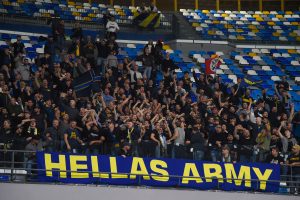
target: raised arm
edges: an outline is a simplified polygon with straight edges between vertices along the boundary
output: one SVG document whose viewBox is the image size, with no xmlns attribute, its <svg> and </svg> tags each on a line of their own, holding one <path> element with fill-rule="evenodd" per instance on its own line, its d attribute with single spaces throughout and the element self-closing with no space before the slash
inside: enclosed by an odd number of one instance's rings
<svg viewBox="0 0 300 200">
<path fill-rule="evenodd" d="M 281 139 L 284 138 L 284 137 L 281 132 L 281 130 L 284 124 L 284 121 L 282 121 L 277 131 L 277 132 Z"/>
<path fill-rule="evenodd" d="M 291 123 L 294 117 L 295 111 L 294 104 L 293 103 L 289 106 L 291 106 L 291 110 L 290 115 L 288 119 L 288 123 Z"/>
<path fill-rule="evenodd" d="M 179 137 L 179 133 L 177 129 L 175 129 L 174 134 L 168 141 L 169 143 L 175 140 Z"/>
</svg>

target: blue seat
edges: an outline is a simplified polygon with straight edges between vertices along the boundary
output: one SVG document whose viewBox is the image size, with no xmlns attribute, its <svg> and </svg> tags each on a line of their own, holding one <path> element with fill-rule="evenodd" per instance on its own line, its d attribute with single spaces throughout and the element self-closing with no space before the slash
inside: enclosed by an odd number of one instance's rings
<svg viewBox="0 0 300 200">
<path fill-rule="evenodd" d="M 292 99 L 297 102 L 300 102 L 300 95 L 296 94 L 294 95 L 292 95 Z"/>
<path fill-rule="evenodd" d="M 300 86 L 296 85 L 292 85 L 294 86 L 291 86 L 292 90 L 296 91 L 300 91 Z"/>
<path fill-rule="evenodd" d="M 1 36 L 2 39 L 5 40 L 10 40 L 11 38 L 12 37 L 8 34 L 3 33 Z"/>
</svg>

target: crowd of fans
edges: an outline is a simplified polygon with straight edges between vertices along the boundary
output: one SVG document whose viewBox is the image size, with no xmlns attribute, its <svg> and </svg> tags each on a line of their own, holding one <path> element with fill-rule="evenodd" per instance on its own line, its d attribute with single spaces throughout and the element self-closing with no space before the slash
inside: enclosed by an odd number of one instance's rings
<svg viewBox="0 0 300 200">
<path fill-rule="evenodd" d="M 45 47 L 45 53 L 35 60 L 36 71 L 31 70 L 33 65 L 27 56 L 20 36 L 14 44 L 8 42 L 9 47 L 1 51 L 0 92 L 0 146 L 2 159 L 10 159 L 6 150 L 43 150 L 49 152 L 66 152 L 132 156 L 173 158 L 230 162 L 263 162 L 279 164 L 285 163 L 294 167 L 293 173 L 300 175 L 300 149 L 298 144 L 300 136 L 300 112 L 295 112 L 288 93 L 289 85 L 285 78 L 275 85 L 276 92 L 275 96 L 266 96 L 266 89 L 262 89 L 263 97 L 255 102 L 251 97 L 249 91 L 240 77 L 235 85 L 226 85 L 220 77 L 193 73 L 195 84 L 191 81 L 189 73 L 185 72 L 183 78 L 178 79 L 175 72 L 176 66 L 168 53 L 164 54 L 162 41 L 150 42 L 144 47 L 143 54 L 132 60 L 126 57 L 123 61 L 116 58 L 119 50 L 115 34 L 108 34 L 106 38 L 93 38 L 89 36 L 84 37 L 82 30 L 78 24 L 73 28 L 72 43 L 64 41 L 64 23 L 60 20 L 52 26 L 53 34 L 48 37 Z M 74 79 L 91 70 L 100 71 L 102 79 L 97 86 L 101 90 L 89 96 L 77 96 L 73 84 Z M 34 153 L 29 153 L 24 157 L 20 153 L 14 158 L 18 161 L 33 161 Z M 157 82 L 156 76 L 158 71 L 163 72 L 163 81 Z M 137 61 L 142 62 L 142 68 L 137 65 Z"/>
</svg>

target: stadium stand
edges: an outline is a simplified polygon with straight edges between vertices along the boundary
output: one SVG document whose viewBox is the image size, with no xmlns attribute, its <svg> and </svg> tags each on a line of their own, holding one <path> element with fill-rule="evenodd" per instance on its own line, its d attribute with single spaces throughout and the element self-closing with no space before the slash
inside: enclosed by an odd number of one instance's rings
<svg viewBox="0 0 300 200">
<path fill-rule="evenodd" d="M 114 5 L 114 6 L 102 4 L 94 3 L 85 3 L 70 1 L 66 1 L 52 2 L 51 0 L 25 1 L 20 1 L 10 0 L 8 1 L 2 1 L 0 5 L 0 13 L 10 14 L 15 15 L 24 15 L 30 17 L 36 17 L 49 18 L 54 16 L 58 16 L 62 19 L 68 21 L 76 20 L 77 21 L 102 23 L 105 15 L 109 14 L 115 17 L 117 22 L 121 24 L 125 24 L 130 25 L 137 14 L 138 16 L 138 11 L 139 7 Z M 161 13 L 161 26 L 170 26 L 170 23 L 166 20 L 164 15 Z"/>
<path fill-rule="evenodd" d="M 202 10 L 180 9 L 180 11 L 196 30 L 205 39 L 220 39 L 227 40 L 225 39 L 244 41 L 261 41 L 265 40 L 270 41 L 300 41 L 299 22 L 300 22 L 299 11 L 292 12 L 290 11 L 282 12 L 284 11 L 262 11 L 264 12 L 256 11 L 228 11 Z"/>
<path fill-rule="evenodd" d="M 189 47 L 188 56 L 185 49 L 162 40 L 141 42 L 126 40 L 116 40 L 118 32 L 112 26 L 113 34 L 93 37 L 84 34 L 78 22 L 72 30 L 72 35 L 66 35 L 64 21 L 102 23 L 104 15 L 108 13 L 114 16 L 122 31 L 122 25 L 132 24 L 138 7 L 112 6 L 94 3 L 79 3 L 71 1 L 37 0 L 39 1 L 5 0 L 0 3 L 0 13 L 10 15 L 47 18 L 60 17 L 51 21 L 52 32 L 48 35 L 0 30 L 0 174 L 7 174 L 17 171 L 31 182 L 35 177 L 36 151 L 82 154 L 103 154 L 111 156 L 186 159 L 230 163 L 265 163 L 279 164 L 281 168 L 280 192 L 296 194 L 299 190 L 300 132 L 300 46 L 266 46 L 249 48 L 245 45 L 227 45 L 233 41 L 245 41 L 249 44 L 261 41 L 273 41 L 274 45 L 283 41 L 294 42 L 300 41 L 300 12 L 262 11 L 226 11 L 179 9 L 182 14 L 200 35 L 202 40 L 209 40 L 211 47 L 214 40 L 226 40 L 226 50 L 202 49 L 201 45 Z M 207 69 L 215 58 L 218 62 L 210 75 Z M 171 26 L 170 22 L 162 21 L 161 26 Z M 11 160 L 15 160 L 14 169 L 8 170 L 11 165 Z"/>
</svg>

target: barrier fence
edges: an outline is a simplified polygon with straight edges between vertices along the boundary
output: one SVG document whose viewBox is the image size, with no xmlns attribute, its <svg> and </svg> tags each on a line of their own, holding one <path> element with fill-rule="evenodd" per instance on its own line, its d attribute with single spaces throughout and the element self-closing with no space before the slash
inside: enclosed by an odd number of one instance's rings
<svg viewBox="0 0 300 200">
<path fill-rule="evenodd" d="M 32 151 L 12 150 L 0 150 L 0 182 L 23 182 L 21 183 L 44 182 L 39 178 L 39 174 L 43 173 L 45 174 L 51 171 L 53 175 L 51 182 L 61 183 L 60 178 L 61 173 L 78 173 L 78 171 L 70 170 L 64 170 L 54 169 L 48 170 L 44 168 L 42 169 L 37 167 L 36 152 Z M 287 194 L 292 194 L 297 195 L 297 188 L 299 192 L 300 184 L 300 178 L 299 174 L 292 173 L 295 167 L 286 165 L 280 165 L 280 180 L 275 180 L 271 179 L 265 181 L 265 184 L 280 184 L 279 188 L 278 193 Z M 255 188 L 251 188 L 250 192 L 256 192 L 261 191 L 259 187 L 262 180 L 258 179 L 248 179 L 244 177 L 240 178 L 240 176 L 236 177 L 207 177 L 199 175 L 197 178 L 205 180 L 211 179 L 217 183 L 214 187 L 208 189 L 219 190 L 225 190 L 220 183 L 221 182 L 229 181 L 234 182 L 238 181 L 255 183 Z M 108 171 L 104 171 L 102 175 L 107 174 L 108 176 L 112 176 L 116 175 L 120 176 L 121 174 L 129 177 L 133 176 L 137 176 L 137 181 L 129 185 L 143 186 L 148 185 L 143 182 L 143 178 L 150 175 L 149 174 L 133 173 L 124 173 Z M 182 186 L 183 179 L 193 177 L 189 175 L 188 176 L 168 175 L 159 174 L 154 176 L 161 178 L 167 177 L 171 179 L 176 182 L 175 186 Z M 92 184 L 110 184 L 105 182 L 103 176 L 100 175 L 97 179 L 97 181 Z M 95 173 L 95 171 L 83 171 L 90 175 Z M 65 182 L 61 181 L 64 183 L 69 183 Z"/>
</svg>

